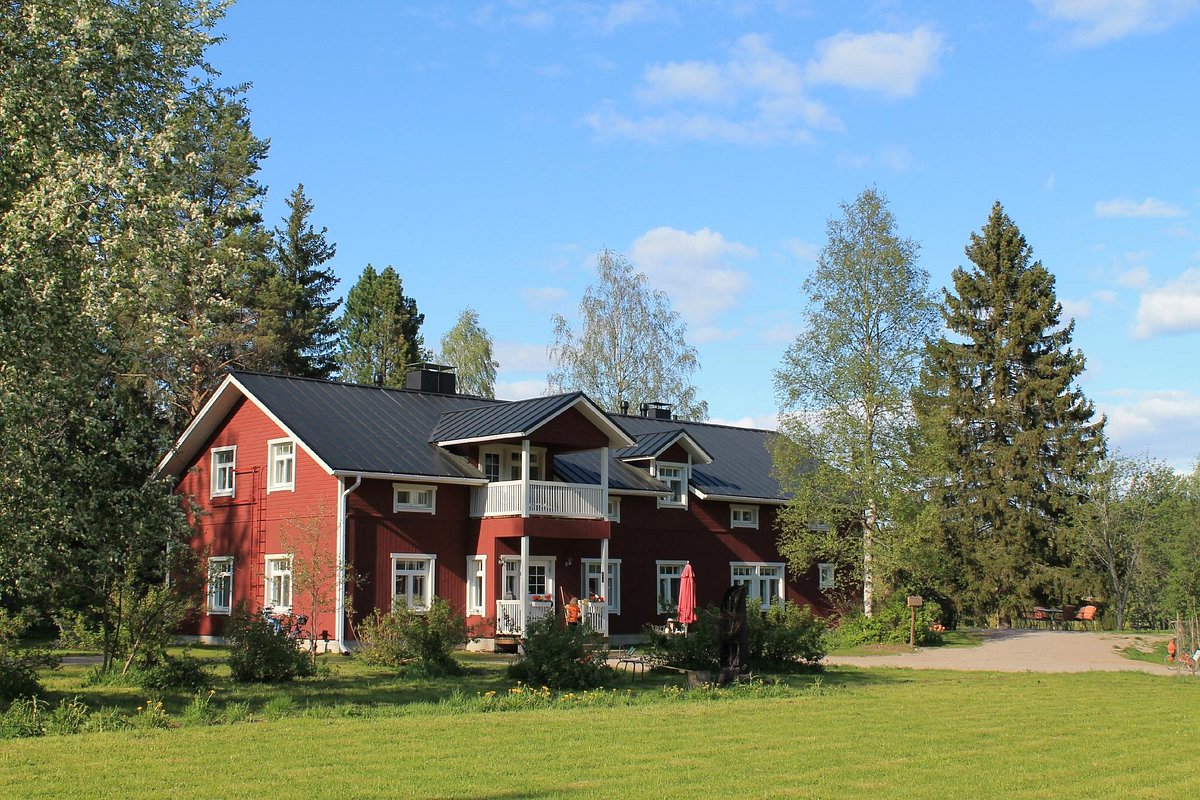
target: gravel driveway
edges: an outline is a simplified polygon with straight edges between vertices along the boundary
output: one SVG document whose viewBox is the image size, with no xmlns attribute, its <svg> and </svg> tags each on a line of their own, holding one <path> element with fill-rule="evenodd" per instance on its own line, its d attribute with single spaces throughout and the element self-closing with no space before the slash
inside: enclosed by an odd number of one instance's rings
<svg viewBox="0 0 1200 800">
<path fill-rule="evenodd" d="M 1077 631 L 1012 630 L 983 630 L 985 639 L 979 646 L 959 647 L 919 648 L 913 653 L 873 656 L 831 656 L 826 658 L 825 664 L 870 667 L 884 666 L 923 669 L 1018 672 L 1140 671 L 1163 675 L 1173 674 L 1164 665 L 1128 659 L 1121 656 L 1118 651 L 1136 642 L 1146 644 L 1165 637 L 1129 635 Z"/>
</svg>

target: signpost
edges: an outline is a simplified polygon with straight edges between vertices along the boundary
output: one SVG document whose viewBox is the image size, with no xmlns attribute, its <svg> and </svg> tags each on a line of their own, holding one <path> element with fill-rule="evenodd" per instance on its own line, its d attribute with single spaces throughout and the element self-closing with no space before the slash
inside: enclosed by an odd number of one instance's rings
<svg viewBox="0 0 1200 800">
<path fill-rule="evenodd" d="M 923 598 L 920 596 L 907 596 L 907 604 L 910 609 L 911 614 L 910 633 L 910 646 L 915 647 L 915 620 L 916 608 L 923 606 Z"/>
</svg>

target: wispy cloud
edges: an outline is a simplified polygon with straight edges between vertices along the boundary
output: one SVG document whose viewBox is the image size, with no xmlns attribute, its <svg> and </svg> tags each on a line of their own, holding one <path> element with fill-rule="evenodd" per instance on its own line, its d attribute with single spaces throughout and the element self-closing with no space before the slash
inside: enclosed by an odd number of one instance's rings
<svg viewBox="0 0 1200 800">
<path fill-rule="evenodd" d="M 939 59 L 945 51 L 943 35 L 924 26 L 907 33 L 876 32 L 863 34 L 844 32 L 816 43 L 817 56 L 807 64 L 805 74 L 811 85 L 828 84 L 878 93 L 891 98 L 902 98 L 914 96 L 923 80 L 936 73 Z"/>
<path fill-rule="evenodd" d="M 838 165 L 845 168 L 858 170 L 884 168 L 897 173 L 906 172 L 913 168 L 914 160 L 908 149 L 901 145 L 891 145 L 883 147 L 873 154 L 865 155 L 840 154 L 837 158 Z"/>
<path fill-rule="evenodd" d="M 1160 286 L 1143 292 L 1141 296 L 1133 333 L 1136 338 L 1143 339 L 1162 334 L 1181 333 L 1200 331 L 1200 269 L 1189 269 L 1182 273 L 1179 277 Z"/>
<path fill-rule="evenodd" d="M 814 130 L 841 130 L 841 119 L 824 104 L 811 96 L 809 86 L 838 86 L 877 94 L 894 99 L 914 96 L 925 79 L 936 73 L 940 57 L 946 50 L 941 34 L 923 26 L 907 33 L 842 33 L 816 43 L 814 57 L 804 64 L 774 49 L 766 35 L 748 34 L 737 39 L 725 61 L 678 61 L 648 65 L 632 94 L 644 111 L 630 114 L 609 99 L 584 118 L 585 123 L 604 136 L 652 141 L 694 140 L 747 144 L 793 144 L 811 141 Z"/>
<path fill-rule="evenodd" d="M 784 246 L 794 257 L 801 261 L 814 262 L 819 254 L 821 247 L 817 245 L 809 243 L 797 238 L 793 238 L 785 241 Z"/>
<path fill-rule="evenodd" d="M 1150 452 L 1163 459 L 1179 470 L 1189 469 L 1197 455 L 1195 442 L 1200 441 L 1200 395 L 1180 390 L 1139 391 L 1098 399 L 1097 406 L 1108 418 L 1106 432 L 1111 443 L 1127 454 Z"/>
<path fill-rule="evenodd" d="M 748 284 L 746 273 L 729 265 L 731 260 L 756 258 L 756 249 L 726 239 L 718 232 L 705 227 L 690 234 L 667 226 L 650 230 L 636 239 L 630 249 L 629 256 L 638 269 L 646 274 L 652 285 L 667 292 L 674 307 L 691 323 L 707 326 L 717 314 L 733 307 Z"/>
<path fill-rule="evenodd" d="M 1168 218 L 1185 216 L 1185 212 L 1181 208 L 1149 196 L 1140 202 L 1123 198 L 1097 202 L 1095 206 L 1095 213 L 1098 218 Z"/>
<path fill-rule="evenodd" d="M 515 342 L 497 342 L 494 347 L 495 358 L 500 365 L 500 369 L 506 373 L 519 373 L 546 372 L 550 365 L 546 345 Z"/>
<path fill-rule="evenodd" d="M 560 304 L 568 293 L 560 287 L 524 287 L 517 290 L 518 294 L 529 304 L 535 306 L 554 306 Z"/>
<path fill-rule="evenodd" d="M 1191 15 L 1197 8 L 1197 0 L 1033 0 L 1033 4 L 1044 18 L 1052 22 L 1066 24 L 1067 43 L 1076 47 L 1093 47 L 1135 35 L 1153 34 L 1163 31 Z"/>
<path fill-rule="evenodd" d="M 511 381 L 498 380 L 495 387 L 496 397 L 500 399 L 515 400 L 529 399 L 545 395 L 548 390 L 548 385 L 544 379 L 535 379 Z"/>
<path fill-rule="evenodd" d="M 747 416 L 735 419 L 711 418 L 706 421 L 713 424 L 727 425 L 732 427 L 774 430 L 778 429 L 778 415 L 773 412 L 759 415 Z"/>
<path fill-rule="evenodd" d="M 1143 266 L 1137 266 L 1126 271 L 1117 276 L 1117 282 L 1119 285 L 1131 288 L 1144 288 L 1149 284 L 1150 276 L 1148 269 Z"/>
</svg>

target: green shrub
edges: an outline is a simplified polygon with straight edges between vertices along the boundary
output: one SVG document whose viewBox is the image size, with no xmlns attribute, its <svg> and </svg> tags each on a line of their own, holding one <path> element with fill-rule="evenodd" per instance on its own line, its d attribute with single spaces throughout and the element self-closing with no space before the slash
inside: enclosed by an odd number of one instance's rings
<svg viewBox="0 0 1200 800">
<path fill-rule="evenodd" d="M 778 669 L 798 664 L 817 665 L 826 655 L 824 639 L 826 628 L 825 623 L 816 617 L 808 606 L 800 606 L 787 601 L 775 604 L 765 613 L 761 612 L 761 602 L 754 598 L 748 604 L 747 612 L 749 633 L 750 663 L 756 666 Z"/>
<path fill-rule="evenodd" d="M 225 631 L 225 637 L 229 646 L 228 664 L 234 681 L 268 683 L 283 682 L 314 674 L 315 668 L 310 658 L 300 648 L 300 642 L 289 637 L 286 631 L 277 629 L 259 616 L 251 616 L 244 606 L 239 606 L 229 619 Z"/>
<path fill-rule="evenodd" d="M 895 594 L 877 608 L 871 618 L 860 614 L 841 618 L 836 627 L 830 630 L 826 637 L 826 645 L 831 649 L 845 649 L 865 644 L 886 643 L 908 643 L 910 636 L 911 612 L 906 603 L 906 595 Z M 935 603 L 927 603 L 916 610 L 916 644 L 921 647 L 942 644 L 942 633 L 938 629 L 941 616 L 941 607 Z"/>
<path fill-rule="evenodd" d="M 688 626 L 687 636 L 657 633 L 651 628 L 646 628 L 647 648 L 652 660 L 684 669 L 713 671 L 718 668 L 719 650 L 718 625 L 721 611 L 712 605 L 697 610 L 697 620 Z"/>
<path fill-rule="evenodd" d="M 9 738 L 25 738 L 41 736 L 45 734 L 48 714 L 48 704 L 44 701 L 33 698 L 12 701 L 4 714 L 0 716 L 0 739 Z"/>
<path fill-rule="evenodd" d="M 38 668 L 57 666 L 58 658 L 48 651 L 35 649 L 22 649 L 19 645 L 20 638 L 27 629 L 27 624 L 22 620 L 0 609 L 0 701 L 34 697 L 43 691 L 37 676 Z"/>
<path fill-rule="evenodd" d="M 585 626 L 561 626 L 556 616 L 546 616 L 529 624 L 523 641 L 524 655 L 508 668 L 510 677 L 530 685 L 570 689 L 583 689 L 598 686 L 611 674 L 604 657 L 589 651 L 587 645 L 596 641 L 595 635 Z"/>
<path fill-rule="evenodd" d="M 134 674 L 134 680 L 141 688 L 160 690 L 173 690 L 197 692 L 207 688 L 211 683 L 211 677 L 199 660 L 185 652 L 179 656 L 164 655 L 159 662 L 151 666 L 137 670 Z"/>
<path fill-rule="evenodd" d="M 467 642 L 469 633 L 464 618 L 454 613 L 445 598 L 436 598 L 426 612 L 417 612 L 402 606 L 384 614 L 378 608 L 357 625 L 358 654 L 367 664 L 396 668 L 412 665 L 425 674 L 432 676 L 458 673 L 462 670 L 452 656 L 454 649 Z"/>
</svg>

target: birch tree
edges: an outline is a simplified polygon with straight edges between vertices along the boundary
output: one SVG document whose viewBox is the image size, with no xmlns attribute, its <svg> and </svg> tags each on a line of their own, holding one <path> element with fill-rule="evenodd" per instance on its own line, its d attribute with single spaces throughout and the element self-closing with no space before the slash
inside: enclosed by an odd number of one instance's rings
<svg viewBox="0 0 1200 800">
<path fill-rule="evenodd" d="M 471 308 L 466 308 L 461 312 L 455 325 L 442 338 L 440 344 L 440 359 L 443 364 L 452 365 L 456 368 L 457 388 L 460 393 L 493 399 L 495 395 L 496 370 L 500 367 L 494 356 L 492 339 L 486 330 L 481 326 L 478 312 Z"/>
</svg>

